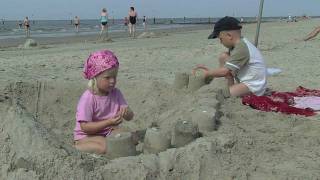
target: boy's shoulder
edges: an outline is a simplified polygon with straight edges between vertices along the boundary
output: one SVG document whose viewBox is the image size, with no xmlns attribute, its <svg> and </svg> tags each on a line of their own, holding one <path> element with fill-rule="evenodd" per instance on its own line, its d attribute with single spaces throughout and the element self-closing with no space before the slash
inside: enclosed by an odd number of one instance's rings
<svg viewBox="0 0 320 180">
<path fill-rule="evenodd" d="M 245 54 L 249 55 L 249 48 L 247 44 L 245 39 L 243 38 L 241 38 L 239 42 L 235 45 L 231 52 L 231 54 L 240 54 L 245 55 Z"/>
<path fill-rule="evenodd" d="M 246 41 L 246 39 L 245 38 L 241 38 L 239 42 L 240 43 L 237 43 L 235 47 L 240 48 L 248 48 Z"/>
</svg>

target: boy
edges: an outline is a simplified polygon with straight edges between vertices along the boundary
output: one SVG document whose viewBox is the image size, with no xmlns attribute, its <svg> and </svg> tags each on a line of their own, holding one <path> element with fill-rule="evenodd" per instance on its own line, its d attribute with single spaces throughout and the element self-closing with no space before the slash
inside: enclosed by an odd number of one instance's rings
<svg viewBox="0 0 320 180">
<path fill-rule="evenodd" d="M 210 77 L 215 78 L 220 77 L 224 77 L 227 79 L 228 83 L 227 93 L 224 92 L 225 96 L 242 96 L 247 94 L 252 93 L 259 96 L 263 95 L 266 89 L 266 68 L 261 54 L 257 48 L 246 39 L 241 37 L 241 26 L 239 21 L 235 18 L 226 16 L 215 23 L 214 29 L 212 33 L 208 38 L 209 39 L 219 38 L 221 43 L 230 50 L 221 54 L 219 58 L 220 67 L 216 69 L 210 70 L 206 67 L 202 65 L 198 65 L 197 67 L 193 69 L 193 75 L 197 69 L 203 70 L 206 78 Z M 233 81 L 236 80 L 237 84 Z"/>
</svg>

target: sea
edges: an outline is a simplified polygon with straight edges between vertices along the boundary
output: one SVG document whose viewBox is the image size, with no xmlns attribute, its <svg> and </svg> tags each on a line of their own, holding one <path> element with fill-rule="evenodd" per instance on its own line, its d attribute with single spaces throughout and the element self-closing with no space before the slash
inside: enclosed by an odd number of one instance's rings
<svg viewBox="0 0 320 180">
<path fill-rule="evenodd" d="M 71 20 L 34 20 L 30 19 L 30 25 L 31 37 L 60 37 L 78 35 L 83 35 L 98 34 L 100 30 L 100 23 L 98 19 L 86 19 L 80 20 L 80 26 L 79 31 L 80 32 L 76 33 L 75 28 Z M 156 29 L 160 29 L 181 28 L 191 26 L 196 26 L 200 24 L 212 24 L 220 18 L 190 18 L 184 17 L 182 18 L 151 18 L 147 19 L 147 28 L 150 30 Z M 7 21 L 2 19 L 0 22 L 0 39 L 4 39 L 19 38 L 25 37 L 24 27 L 19 27 L 19 20 L 9 20 Z M 108 31 L 113 32 L 126 31 L 127 27 L 124 25 L 124 19 L 109 19 L 108 26 Z M 261 21 L 276 21 L 287 18 L 285 17 L 264 17 Z M 256 17 L 242 17 L 245 23 L 251 23 L 256 21 Z M 138 19 L 136 27 L 138 31 L 143 30 L 142 19 Z M 238 19 L 241 20 L 240 16 Z M 20 24 L 22 21 L 20 19 Z"/>
</svg>

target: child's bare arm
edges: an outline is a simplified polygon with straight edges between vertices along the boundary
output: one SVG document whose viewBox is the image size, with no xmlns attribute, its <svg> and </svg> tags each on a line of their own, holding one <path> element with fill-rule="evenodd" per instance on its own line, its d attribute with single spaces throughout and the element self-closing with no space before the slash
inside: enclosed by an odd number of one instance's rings
<svg viewBox="0 0 320 180">
<path fill-rule="evenodd" d="M 107 127 L 111 126 L 115 126 L 121 123 L 122 121 L 122 117 L 120 116 L 116 116 L 116 117 L 109 119 L 104 120 L 95 122 L 84 122 L 80 123 L 80 126 L 82 130 L 86 133 L 91 134 L 95 134 L 101 131 Z"/>
<path fill-rule="evenodd" d="M 226 77 L 232 75 L 230 70 L 229 69 L 224 67 L 220 67 L 220 68 L 209 70 L 206 72 L 205 71 L 205 76 L 208 77 L 214 77 L 212 78 L 221 77 Z"/>
</svg>

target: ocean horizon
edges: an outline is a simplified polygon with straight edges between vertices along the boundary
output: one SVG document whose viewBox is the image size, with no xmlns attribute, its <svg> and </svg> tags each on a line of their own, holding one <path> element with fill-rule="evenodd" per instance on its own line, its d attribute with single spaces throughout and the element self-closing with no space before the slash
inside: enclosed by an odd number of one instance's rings
<svg viewBox="0 0 320 180">
<path fill-rule="evenodd" d="M 71 19 L 67 20 L 36 20 L 30 19 L 30 25 L 31 37 L 60 37 L 76 35 L 86 35 L 95 34 L 99 33 L 100 29 L 100 23 L 98 19 L 81 19 L 80 24 L 79 33 L 76 33 Z M 151 30 L 160 29 L 181 28 L 191 26 L 195 26 L 199 24 L 212 24 L 217 21 L 221 17 L 213 18 L 208 17 L 206 18 L 190 18 L 186 17 L 184 18 L 148 18 L 147 21 L 148 29 Z M 2 22 L 0 22 L 0 39 L 19 38 L 25 37 L 25 32 L 23 26 L 19 27 L 19 20 L 9 20 L 7 21 L 2 19 Z M 123 25 L 125 24 L 123 19 L 117 19 L 109 18 L 109 32 L 117 32 L 126 31 L 127 27 Z M 261 21 L 267 22 L 278 21 L 287 18 L 283 16 L 278 16 L 276 17 L 263 17 Z M 256 17 L 238 17 L 238 19 L 243 18 L 245 23 L 251 23 L 256 21 Z M 138 31 L 143 29 L 142 23 L 142 19 L 140 18 L 137 23 L 136 27 Z"/>
</svg>

